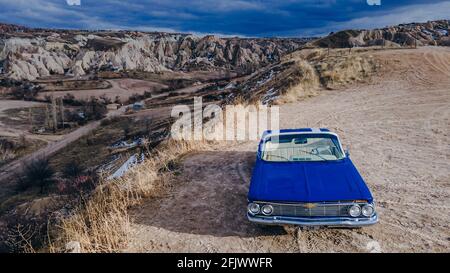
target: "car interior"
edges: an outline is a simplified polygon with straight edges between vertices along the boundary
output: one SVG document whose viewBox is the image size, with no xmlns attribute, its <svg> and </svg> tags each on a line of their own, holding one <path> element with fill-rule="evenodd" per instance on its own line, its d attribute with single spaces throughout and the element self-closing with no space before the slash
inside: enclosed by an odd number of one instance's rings
<svg viewBox="0 0 450 273">
<path fill-rule="evenodd" d="M 276 162 L 295 161 L 325 161 L 338 160 L 343 158 L 343 154 L 340 149 L 339 145 L 337 145 L 337 141 L 329 137 L 320 137 L 297 136 L 289 138 L 284 137 L 282 138 L 269 138 L 264 144 L 262 152 L 262 159 L 266 161 Z"/>
</svg>

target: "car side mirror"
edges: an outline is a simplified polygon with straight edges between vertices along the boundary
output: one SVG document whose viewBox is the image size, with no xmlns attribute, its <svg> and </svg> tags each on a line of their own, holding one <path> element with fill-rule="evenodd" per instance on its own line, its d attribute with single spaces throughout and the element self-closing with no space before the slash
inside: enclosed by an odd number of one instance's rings
<svg viewBox="0 0 450 273">
<path fill-rule="evenodd" d="M 350 157 L 350 148 L 348 147 L 347 146 L 345 150 L 344 150 L 346 157 Z"/>
</svg>

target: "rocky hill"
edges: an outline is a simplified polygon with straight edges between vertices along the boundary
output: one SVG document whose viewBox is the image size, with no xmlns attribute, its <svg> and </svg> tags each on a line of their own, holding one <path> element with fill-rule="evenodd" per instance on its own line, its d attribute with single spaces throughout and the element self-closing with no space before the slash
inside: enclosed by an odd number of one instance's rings
<svg viewBox="0 0 450 273">
<path fill-rule="evenodd" d="M 313 42 L 313 45 L 323 47 L 339 48 L 384 45 L 390 47 L 434 45 L 445 46 L 450 46 L 450 40 L 449 36 L 450 28 L 450 20 L 440 20 L 438 21 L 432 21 L 425 23 L 413 23 L 371 30 L 348 30 L 332 33 L 328 36 Z"/>
<path fill-rule="evenodd" d="M 259 39 L 235 38 L 221 38 L 209 35 L 202 37 L 186 34 L 125 31 L 94 31 L 34 29 L 14 25 L 0 24 L 0 75 L 14 80 L 33 80 L 55 75 L 73 76 L 77 77 L 102 71 L 141 71 L 150 72 L 173 71 L 190 71 L 201 70 L 205 71 L 224 70 L 245 74 L 255 71 L 257 68 L 278 62 L 282 56 L 299 48 L 306 47 L 324 47 L 339 48 L 383 45 L 389 47 L 436 45 L 441 46 L 450 46 L 450 26 L 449 19 L 424 23 L 413 23 L 371 30 L 344 30 L 313 41 L 309 39 L 287 39 L 263 38 Z"/>
<path fill-rule="evenodd" d="M 181 71 L 226 69 L 242 73 L 253 71 L 259 67 L 278 61 L 283 54 L 293 51 L 308 41 L 304 39 L 263 39 L 221 38 L 213 36 L 200 37 L 188 34 L 154 33 L 123 31 L 100 31 L 96 32 L 61 30 L 31 29 L 10 25 L 0 25 L 0 72 L 10 78 L 20 80 L 32 80 L 53 75 L 79 76 L 104 70 L 120 71 L 125 70 L 136 70 L 150 72 L 157 72 L 171 70 Z"/>
</svg>

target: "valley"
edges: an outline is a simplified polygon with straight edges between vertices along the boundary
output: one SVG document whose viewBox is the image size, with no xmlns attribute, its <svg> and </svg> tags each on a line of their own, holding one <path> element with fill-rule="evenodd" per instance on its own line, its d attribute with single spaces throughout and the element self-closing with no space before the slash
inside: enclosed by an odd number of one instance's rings
<svg viewBox="0 0 450 273">
<path fill-rule="evenodd" d="M 64 244 L 73 241 L 80 244 L 81 251 L 94 252 L 408 252 L 444 251 L 449 248 L 448 226 L 449 174 L 448 169 L 450 54 L 448 43 L 449 20 L 407 24 L 372 30 L 347 30 L 316 38 L 222 38 L 210 35 L 202 37 L 186 34 L 130 31 L 96 31 L 37 29 L 0 24 L 0 207 L 1 251 L 65 251 Z M 204 104 L 231 105 L 280 106 L 280 124 L 282 128 L 325 127 L 337 132 L 350 148 L 352 158 L 374 193 L 381 218 L 380 225 L 356 230 L 302 230 L 292 227 L 258 227 L 245 219 L 246 197 L 257 145 L 254 141 L 198 143 L 171 143 L 170 128 L 174 120 L 170 112 L 175 105 L 186 105 L 191 108 L 195 97 L 202 97 Z M 29 184 L 32 168 L 45 169 Z M 109 232 L 99 232 L 107 221 Z M 47 242 L 48 237 L 56 240 L 55 246 Z M 101 218 L 110 213 L 115 220 Z"/>
</svg>

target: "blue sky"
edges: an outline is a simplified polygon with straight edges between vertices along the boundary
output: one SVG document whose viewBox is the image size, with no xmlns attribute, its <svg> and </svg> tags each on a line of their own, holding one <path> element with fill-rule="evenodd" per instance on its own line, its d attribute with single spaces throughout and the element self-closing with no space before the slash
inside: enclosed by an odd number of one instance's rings
<svg viewBox="0 0 450 273">
<path fill-rule="evenodd" d="M 450 0 L 381 0 L 381 6 L 369 6 L 366 0 L 213 0 L 133 0 L 129 1 L 113 0 L 0 0 L 0 22 L 19 24 L 34 27 L 98 29 L 127 29 L 152 31 L 188 32 L 201 35 L 209 33 L 226 36 L 268 37 L 275 36 L 291 37 L 321 35 L 341 29 L 382 27 L 399 23 L 416 22 L 438 19 L 450 19 Z M 67 5 L 71 3 L 81 2 L 81 5 Z"/>
</svg>

